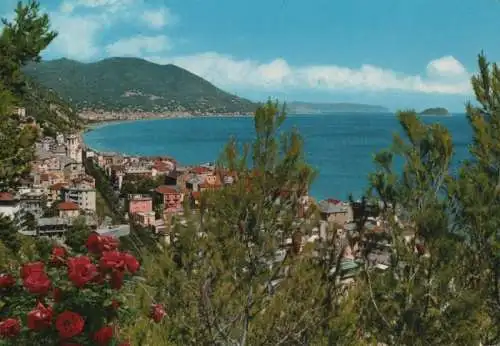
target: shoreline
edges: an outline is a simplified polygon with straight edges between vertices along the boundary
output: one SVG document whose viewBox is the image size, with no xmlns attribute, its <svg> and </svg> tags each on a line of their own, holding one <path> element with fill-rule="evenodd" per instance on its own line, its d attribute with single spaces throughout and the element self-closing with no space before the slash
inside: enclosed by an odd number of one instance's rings
<svg viewBox="0 0 500 346">
<path fill-rule="evenodd" d="M 243 117 L 241 118 L 254 117 L 253 113 L 219 113 L 215 114 L 171 113 L 166 114 L 164 113 L 148 113 L 142 116 L 136 116 L 132 115 L 129 117 L 120 115 L 116 118 L 112 119 L 98 119 L 94 120 L 86 118 L 81 112 L 79 116 L 86 121 L 83 132 L 89 132 L 95 129 L 114 124 L 126 123 L 130 122 L 139 121 L 164 120 L 180 119 L 203 118 L 236 118 Z"/>
</svg>

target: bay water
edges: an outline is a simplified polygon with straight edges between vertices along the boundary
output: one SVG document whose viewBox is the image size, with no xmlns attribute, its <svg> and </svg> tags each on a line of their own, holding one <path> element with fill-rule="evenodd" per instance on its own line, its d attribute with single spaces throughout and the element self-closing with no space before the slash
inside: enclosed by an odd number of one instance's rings
<svg viewBox="0 0 500 346">
<path fill-rule="evenodd" d="M 303 136 L 307 160 L 319 173 L 311 188 L 310 194 L 318 199 L 331 198 L 346 199 L 350 193 L 359 198 L 366 189 L 368 184 L 367 175 L 374 170 L 373 154 L 390 146 L 393 134 L 402 131 L 394 114 L 354 114 L 289 115 L 282 130 L 297 128 Z M 232 135 L 241 143 L 250 143 L 254 137 L 253 119 L 249 117 L 197 117 L 187 118 L 145 120 L 106 124 L 98 126 L 84 135 L 86 145 L 98 151 L 110 151 L 133 155 L 167 155 L 173 157 L 182 165 L 190 165 L 216 161 L 228 140 Z M 471 142 L 472 132 L 464 114 L 455 114 L 450 117 L 423 117 L 426 123 L 440 123 L 448 128 L 452 134 L 455 148 L 454 166 L 468 156 L 468 146 Z"/>
</svg>

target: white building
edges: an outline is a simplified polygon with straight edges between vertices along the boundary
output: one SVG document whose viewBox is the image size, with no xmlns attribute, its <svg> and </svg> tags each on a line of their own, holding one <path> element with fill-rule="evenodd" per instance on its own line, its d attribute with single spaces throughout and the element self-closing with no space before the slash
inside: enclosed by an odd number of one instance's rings
<svg viewBox="0 0 500 346">
<path fill-rule="evenodd" d="M 64 145 L 65 143 L 64 135 L 62 133 L 58 133 L 56 136 L 56 141 L 58 145 Z"/>
<path fill-rule="evenodd" d="M 82 149 L 79 137 L 78 136 L 73 134 L 74 135 L 68 135 L 66 139 L 66 156 L 67 156 L 74 160 L 78 163 L 82 163 Z"/>
<path fill-rule="evenodd" d="M 96 210 L 96 193 L 95 189 L 85 185 L 79 185 L 77 186 L 71 186 L 62 188 L 62 196 L 65 201 L 71 201 L 75 203 L 79 206 L 81 210 L 93 211 L 94 213 Z"/>
<path fill-rule="evenodd" d="M 19 212 L 21 208 L 21 204 L 19 199 L 15 198 L 11 193 L 5 192 L 0 192 L 0 215 L 2 215 L 12 218 L 10 219 L 14 219 Z"/>
</svg>

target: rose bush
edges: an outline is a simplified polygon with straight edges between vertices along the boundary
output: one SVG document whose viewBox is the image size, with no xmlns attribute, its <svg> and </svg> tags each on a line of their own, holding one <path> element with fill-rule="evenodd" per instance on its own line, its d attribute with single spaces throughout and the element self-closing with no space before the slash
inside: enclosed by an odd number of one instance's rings
<svg viewBox="0 0 500 346">
<path fill-rule="evenodd" d="M 133 255 L 120 251 L 118 239 L 93 233 L 89 237 L 86 244 L 88 255 L 73 254 L 64 247 L 58 246 L 53 248 L 47 263 L 37 261 L 23 264 L 19 269 L 17 278 L 13 272 L 0 272 L 0 345 L 130 345 L 121 338 L 119 324 L 132 321 L 138 316 L 127 305 L 127 294 L 131 294 L 137 281 L 132 278 L 140 269 L 140 263 Z M 148 317 L 159 324 L 166 314 L 164 307 L 160 304 L 154 304 Z"/>
</svg>

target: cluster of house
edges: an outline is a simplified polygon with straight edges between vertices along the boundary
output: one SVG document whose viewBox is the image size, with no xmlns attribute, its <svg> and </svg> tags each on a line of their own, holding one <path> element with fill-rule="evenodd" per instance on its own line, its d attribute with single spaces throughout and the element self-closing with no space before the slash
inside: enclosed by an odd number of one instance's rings
<svg viewBox="0 0 500 346">
<path fill-rule="evenodd" d="M 5 191 L 0 194 L 0 213 L 17 220 L 23 220 L 29 215 L 33 221 L 23 228 L 21 232 L 30 235 L 61 235 L 72 227 L 74 220 L 78 217 L 83 217 L 88 225 L 95 228 L 99 224 L 96 215 L 96 194 L 94 178 L 86 174 L 82 160 L 82 142 L 80 136 L 73 134 L 67 135 L 59 134 L 55 138 L 45 137 L 35 144 L 35 157 L 32 163 L 30 175 L 22 181 L 20 186 L 11 191 Z"/>
<path fill-rule="evenodd" d="M 218 172 L 213 164 L 206 164 L 189 167 L 180 167 L 175 160 L 168 157 L 146 157 L 128 156 L 115 153 L 105 153 L 86 150 L 84 154 L 86 158 L 91 158 L 98 167 L 105 172 L 111 184 L 115 187 L 116 191 L 121 191 L 124 183 L 128 181 L 136 181 L 147 178 L 155 179 L 161 183 L 146 194 L 131 194 L 126 197 L 125 205 L 129 220 L 144 227 L 148 227 L 159 233 L 164 233 L 172 217 L 182 215 L 184 210 L 184 204 L 189 203 L 194 209 L 198 206 L 202 192 L 221 188 L 225 185 L 231 184 L 235 181 L 231 174 Z"/>
<path fill-rule="evenodd" d="M 215 166 L 208 164 L 189 167 L 180 167 L 174 159 L 165 157 L 136 157 L 126 156 L 115 153 L 102 153 L 87 151 L 86 156 L 91 157 L 94 161 L 106 174 L 113 185 L 120 190 L 127 179 L 136 180 L 140 178 L 160 178 L 161 184 L 146 194 L 134 194 L 126 196 L 127 215 L 131 221 L 160 233 L 165 232 L 173 215 L 182 215 L 185 202 L 195 209 L 199 204 L 201 194 L 206 190 L 219 189 L 234 182 L 236 178 L 234 174 L 217 170 Z M 313 227 L 311 233 L 300 237 L 300 249 L 308 243 L 313 243 L 319 241 L 328 241 L 335 237 L 339 249 L 345 247 L 341 265 L 342 277 L 347 280 L 358 270 L 361 264 L 360 242 L 352 242 L 353 237 L 357 236 L 356 214 L 359 210 L 359 203 L 352 204 L 333 199 L 327 199 L 316 203 L 306 194 L 302 198 L 303 211 L 297 216 L 301 218 L 312 204 L 316 204 L 321 219 L 317 227 Z M 370 264 L 379 269 L 385 269 L 389 266 L 391 249 L 389 242 L 382 237 L 376 249 L 369 256 Z M 389 229 L 386 224 L 377 214 L 368 218 L 365 228 L 370 232 L 382 234 Z M 293 247 L 294 239 L 290 238 L 285 240 L 284 247 Z"/>
</svg>

